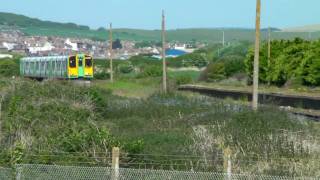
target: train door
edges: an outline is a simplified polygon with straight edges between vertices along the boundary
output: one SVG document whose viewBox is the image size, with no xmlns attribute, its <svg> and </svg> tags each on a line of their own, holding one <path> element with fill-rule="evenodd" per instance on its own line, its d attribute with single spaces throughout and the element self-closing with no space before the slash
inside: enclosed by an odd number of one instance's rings
<svg viewBox="0 0 320 180">
<path fill-rule="evenodd" d="M 83 78 L 84 76 L 84 59 L 85 61 L 84 55 L 80 54 L 78 56 L 77 54 L 78 64 L 78 76 L 79 78 Z"/>
<path fill-rule="evenodd" d="M 78 78 L 78 72 L 77 65 L 76 56 L 71 56 L 69 57 L 68 68 L 68 77 L 71 78 Z"/>
</svg>

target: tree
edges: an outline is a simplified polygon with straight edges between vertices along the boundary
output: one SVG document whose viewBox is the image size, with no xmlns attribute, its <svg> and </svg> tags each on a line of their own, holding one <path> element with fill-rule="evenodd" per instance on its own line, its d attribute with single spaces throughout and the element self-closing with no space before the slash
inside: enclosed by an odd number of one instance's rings
<svg viewBox="0 0 320 180">
<path fill-rule="evenodd" d="M 112 48 L 115 49 L 122 49 L 122 45 L 120 39 L 117 39 L 114 41 L 113 42 Z"/>
</svg>

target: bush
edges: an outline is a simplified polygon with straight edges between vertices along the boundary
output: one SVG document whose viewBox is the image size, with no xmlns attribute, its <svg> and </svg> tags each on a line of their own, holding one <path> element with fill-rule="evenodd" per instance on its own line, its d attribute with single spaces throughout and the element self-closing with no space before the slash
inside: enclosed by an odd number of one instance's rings
<svg viewBox="0 0 320 180">
<path fill-rule="evenodd" d="M 119 64 L 118 67 L 118 71 L 121 73 L 126 74 L 131 73 L 134 69 L 134 68 L 131 62 L 129 61 L 124 62 L 123 64 Z"/>
<path fill-rule="evenodd" d="M 268 59 L 267 52 L 268 47 L 266 43 L 262 46 L 260 53 L 259 80 L 262 84 L 267 82 L 275 85 L 282 86 L 289 83 L 294 79 L 295 79 L 301 82 L 301 85 L 307 85 L 316 86 L 320 85 L 320 78 L 319 71 L 320 59 L 318 58 L 320 55 L 319 46 L 320 48 L 320 41 L 307 41 L 297 38 L 293 40 L 284 40 L 278 41 L 276 40 L 271 42 L 271 56 L 270 60 Z M 249 81 L 252 81 L 254 54 L 253 47 L 247 55 L 245 63 L 246 71 L 249 77 Z"/>
<path fill-rule="evenodd" d="M 7 77 L 14 76 L 20 75 L 19 74 L 19 64 L 13 60 L 9 59 L 0 59 L 0 75 Z"/>
<path fill-rule="evenodd" d="M 110 78 L 110 74 L 105 72 L 98 72 L 94 73 L 94 78 L 100 80 L 105 80 Z"/>
<path fill-rule="evenodd" d="M 191 76 L 185 76 L 187 75 L 183 76 L 179 76 L 175 78 L 177 79 L 175 79 L 177 85 L 189 84 L 192 83 L 193 80 Z"/>
<path fill-rule="evenodd" d="M 161 66 L 156 66 L 152 65 L 150 66 L 146 66 L 141 69 L 142 72 L 140 73 L 138 77 L 158 77 L 162 76 L 162 70 Z"/>
<path fill-rule="evenodd" d="M 229 77 L 233 75 L 238 73 L 242 73 L 245 72 L 244 57 L 238 56 L 232 55 L 234 56 L 229 56 L 225 57 L 219 61 L 223 61 L 224 63 L 226 76 Z"/>
<path fill-rule="evenodd" d="M 222 80 L 226 78 L 225 67 L 224 63 L 220 62 L 216 63 L 213 63 L 209 64 L 207 68 L 201 75 L 200 80 L 204 80 L 209 82 L 213 82 Z"/>
</svg>

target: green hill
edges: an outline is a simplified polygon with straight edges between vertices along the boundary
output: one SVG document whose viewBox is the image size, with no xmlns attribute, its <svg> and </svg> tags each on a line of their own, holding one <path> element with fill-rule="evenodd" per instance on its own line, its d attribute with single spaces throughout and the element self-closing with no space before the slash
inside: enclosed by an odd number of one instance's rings
<svg viewBox="0 0 320 180">
<path fill-rule="evenodd" d="M 95 40 L 100 40 L 102 41 L 107 40 L 108 35 L 106 29 L 100 28 L 96 30 L 91 29 L 87 26 L 79 25 L 72 23 L 60 23 L 48 21 L 43 21 L 35 18 L 31 18 L 26 16 L 9 13 L 0 13 L 0 29 L 16 29 L 20 30 L 27 35 L 54 36 L 88 38 Z M 222 31 L 225 31 L 225 40 L 229 42 L 232 41 L 254 41 L 254 29 L 234 28 L 193 28 L 191 29 L 176 29 L 167 31 L 168 39 L 170 41 L 179 41 L 184 42 L 196 40 L 196 41 L 209 42 L 222 42 Z M 130 29 L 120 28 L 122 29 L 114 29 L 114 37 L 124 40 L 147 41 L 160 41 L 160 30 L 152 30 Z M 302 32 L 289 32 L 273 31 L 272 35 L 274 39 L 291 39 L 295 37 L 307 38 L 309 37 L 308 33 Z M 312 38 L 316 39 L 320 38 L 320 34 L 319 32 L 313 33 Z M 267 37 L 267 31 L 262 30 L 262 38 Z"/>
</svg>

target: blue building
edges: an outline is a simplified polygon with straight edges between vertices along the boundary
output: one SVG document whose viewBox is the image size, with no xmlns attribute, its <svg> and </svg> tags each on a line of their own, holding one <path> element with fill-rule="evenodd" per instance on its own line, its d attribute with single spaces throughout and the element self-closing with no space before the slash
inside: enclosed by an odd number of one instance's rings
<svg viewBox="0 0 320 180">
<path fill-rule="evenodd" d="M 169 58 L 173 58 L 187 54 L 187 52 L 181 50 L 175 49 L 167 49 L 166 52 L 166 57 Z M 154 57 L 160 59 L 163 57 L 160 55 L 156 55 L 152 57 Z"/>
</svg>

